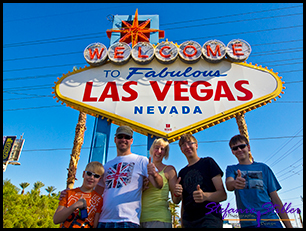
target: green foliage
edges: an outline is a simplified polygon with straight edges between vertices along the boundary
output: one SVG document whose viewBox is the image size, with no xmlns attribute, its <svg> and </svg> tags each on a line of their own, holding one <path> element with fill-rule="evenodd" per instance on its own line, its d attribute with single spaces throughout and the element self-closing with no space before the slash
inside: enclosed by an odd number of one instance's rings
<svg viewBox="0 0 306 231">
<path fill-rule="evenodd" d="M 40 194 L 40 188 L 41 188 L 45 185 L 40 181 L 38 181 L 34 183 L 34 190 L 37 190 Z"/>
<path fill-rule="evenodd" d="M 48 193 L 48 196 L 50 196 L 52 192 L 56 190 L 57 189 L 53 186 L 49 186 L 45 189 Z"/>
<path fill-rule="evenodd" d="M 22 194 L 23 196 L 25 188 L 29 186 L 30 184 L 28 182 L 24 182 L 19 184 L 22 189 L 21 195 Z"/>
<path fill-rule="evenodd" d="M 3 181 L 3 228 L 57 228 L 60 226 L 53 223 L 53 216 L 58 206 L 58 200 L 60 192 L 56 193 L 58 194 L 52 193 L 52 195 L 40 195 L 40 188 L 45 185 L 41 182 L 36 182 L 33 189 L 29 192 L 24 195 L 18 193 L 20 189 L 14 185 L 7 179 Z M 48 187 L 47 190 L 53 189 Z"/>
</svg>

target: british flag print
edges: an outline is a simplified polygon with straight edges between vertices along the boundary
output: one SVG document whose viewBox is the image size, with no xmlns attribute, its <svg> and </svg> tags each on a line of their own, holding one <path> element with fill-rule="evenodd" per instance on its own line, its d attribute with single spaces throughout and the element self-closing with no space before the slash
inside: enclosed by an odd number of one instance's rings
<svg viewBox="0 0 306 231">
<path fill-rule="evenodd" d="M 105 182 L 106 182 L 106 187 L 107 189 L 114 188 L 120 188 L 130 183 L 135 163 L 133 162 L 128 163 L 126 162 L 121 162 L 112 166 L 107 170 L 107 174 Z"/>
</svg>

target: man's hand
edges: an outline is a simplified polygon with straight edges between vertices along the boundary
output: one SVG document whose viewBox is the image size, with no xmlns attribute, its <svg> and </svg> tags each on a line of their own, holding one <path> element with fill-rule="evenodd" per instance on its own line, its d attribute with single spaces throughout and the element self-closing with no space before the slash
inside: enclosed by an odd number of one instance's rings
<svg viewBox="0 0 306 231">
<path fill-rule="evenodd" d="M 244 189 L 246 180 L 241 176 L 241 172 L 238 168 L 237 172 L 238 174 L 234 184 L 234 187 L 237 189 Z"/>
<path fill-rule="evenodd" d="M 146 177 L 144 177 L 143 182 L 143 186 L 142 190 L 143 192 L 149 188 L 149 182 L 150 182 L 148 178 Z"/>
<path fill-rule="evenodd" d="M 193 192 L 193 196 L 194 200 L 196 203 L 200 203 L 204 202 L 207 198 L 206 198 L 205 194 L 200 187 L 200 185 L 197 185 L 196 191 Z"/>
<path fill-rule="evenodd" d="M 181 181 L 181 177 L 180 176 L 177 180 L 177 181 L 175 185 L 174 196 L 177 197 L 181 197 L 182 195 L 183 189 L 181 184 L 178 183 Z"/>
<path fill-rule="evenodd" d="M 66 189 L 62 191 L 61 192 L 59 199 L 60 201 L 65 197 L 67 193 L 67 192 L 65 191 L 69 189 Z"/>
</svg>

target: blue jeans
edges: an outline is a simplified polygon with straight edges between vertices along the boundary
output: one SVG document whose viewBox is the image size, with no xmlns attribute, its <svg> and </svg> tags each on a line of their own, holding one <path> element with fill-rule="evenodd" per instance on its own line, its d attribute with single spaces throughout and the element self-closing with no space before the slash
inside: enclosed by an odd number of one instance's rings
<svg viewBox="0 0 306 231">
<path fill-rule="evenodd" d="M 211 214 L 209 214 L 197 220 L 192 221 L 188 221 L 183 219 L 183 228 L 221 228 L 223 227 L 223 223 L 222 219 L 219 218 Z"/>
<path fill-rule="evenodd" d="M 97 228 L 139 228 L 139 225 L 131 222 L 99 222 Z"/>
</svg>

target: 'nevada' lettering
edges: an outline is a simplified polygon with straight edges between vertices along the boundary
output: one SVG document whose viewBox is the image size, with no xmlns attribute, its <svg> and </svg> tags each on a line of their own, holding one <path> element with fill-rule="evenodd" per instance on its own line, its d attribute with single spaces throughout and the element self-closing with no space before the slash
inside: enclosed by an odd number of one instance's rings
<svg viewBox="0 0 306 231">
<path fill-rule="evenodd" d="M 146 114 L 155 114 L 155 112 L 161 114 L 165 114 L 167 110 L 168 115 L 169 114 L 188 114 L 192 111 L 191 110 L 189 106 L 182 106 L 180 111 L 176 106 L 167 107 L 169 106 L 156 106 L 158 107 L 152 106 L 147 106 L 147 110 L 145 111 L 143 110 L 144 106 L 135 106 L 134 109 L 134 114 L 145 114 L 146 111 Z M 199 106 L 195 106 L 192 113 L 195 114 L 202 114 L 201 108 Z"/>
</svg>

